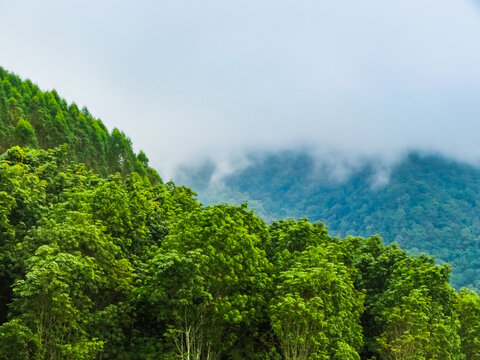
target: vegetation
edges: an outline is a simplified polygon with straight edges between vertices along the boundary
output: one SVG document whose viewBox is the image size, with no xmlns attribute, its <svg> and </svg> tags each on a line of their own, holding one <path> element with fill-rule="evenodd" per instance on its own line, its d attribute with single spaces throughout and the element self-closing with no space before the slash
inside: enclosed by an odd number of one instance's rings
<svg viewBox="0 0 480 360">
<path fill-rule="evenodd" d="M 477 359 L 480 322 L 480 301 L 476 293 L 465 289 L 458 294 L 448 285 L 450 269 L 449 265 L 436 265 L 431 257 L 409 255 L 395 244 L 384 245 L 380 237 L 331 237 L 322 223 L 312 223 L 305 219 L 276 221 L 268 225 L 243 204 L 239 206 L 222 205 L 202 206 L 189 188 L 159 181 L 146 169 L 125 173 L 108 164 L 98 175 L 93 161 L 87 166 L 74 160 L 85 155 L 72 153 L 70 144 L 45 150 L 33 148 L 44 141 L 32 129 L 40 128 L 23 124 L 22 136 L 30 147 L 13 146 L 0 155 L 0 360 L 109 359 L 177 359 L 200 360 L 252 359 L 293 360 L 322 359 L 352 360 L 367 359 Z"/>
<path fill-rule="evenodd" d="M 161 181 L 157 173 L 152 169 L 148 167 L 148 159 L 142 151 L 137 155 L 133 152 L 131 142 L 123 133 L 115 128 L 110 134 L 101 121 L 93 117 L 86 108 L 79 109 L 76 104 L 69 104 L 57 94 L 55 90 L 43 92 L 29 80 L 23 81 L 17 76 L 0 67 L 0 153 L 15 145 L 33 148 L 50 149 L 63 144 L 68 144 L 68 160 L 84 163 L 89 167 L 102 176 L 118 172 L 125 176 L 134 171 L 142 175 L 147 175 L 153 183 Z"/>
<path fill-rule="evenodd" d="M 215 168 L 213 164 L 195 169 L 184 169 L 179 179 L 199 191 L 199 198 L 207 203 L 225 202 L 238 204 L 247 201 L 267 221 L 280 218 L 303 217 L 324 222 L 334 236 L 343 237 L 349 235 L 369 236 L 380 233 L 387 243 L 396 242 L 403 248 L 414 254 L 426 253 L 435 255 L 439 263 L 447 262 L 452 265 L 452 285 L 459 290 L 463 285 L 473 289 L 480 289 L 480 219 L 477 214 L 480 203 L 480 172 L 478 168 L 447 159 L 438 155 L 426 155 L 411 153 L 389 170 L 389 179 L 384 183 L 378 183 L 378 171 L 374 162 L 366 161 L 352 169 L 350 175 L 343 179 L 335 179 L 334 169 L 319 159 L 314 159 L 303 152 L 285 152 L 268 155 L 252 157 L 248 167 L 224 178 L 225 186 L 221 192 L 208 188 L 209 179 Z"/>
</svg>

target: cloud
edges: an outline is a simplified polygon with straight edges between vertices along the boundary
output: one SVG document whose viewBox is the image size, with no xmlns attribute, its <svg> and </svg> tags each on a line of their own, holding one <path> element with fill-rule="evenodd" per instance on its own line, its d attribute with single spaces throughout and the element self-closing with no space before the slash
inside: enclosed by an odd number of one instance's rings
<svg viewBox="0 0 480 360">
<path fill-rule="evenodd" d="M 476 2 L 469 0 L 381 0 L 293 1 L 287 0 L 207 1 L 71 1 L 49 0 L 41 2 L 4 0 L 0 4 L 0 13 L 7 14 L 0 23 L 1 65 L 36 82 L 43 88 L 55 88 L 70 101 L 85 105 L 111 128 L 115 126 L 125 131 L 137 147 L 146 151 L 152 163 L 168 178 L 178 164 L 209 157 L 221 162 L 224 169 L 231 169 L 226 158 L 239 159 L 247 152 L 290 148 L 301 145 L 359 156 L 395 156 L 409 148 L 440 151 L 454 157 L 473 162 L 480 158 L 477 136 L 480 132 L 480 44 L 477 39 L 480 32 L 480 13 Z"/>
</svg>

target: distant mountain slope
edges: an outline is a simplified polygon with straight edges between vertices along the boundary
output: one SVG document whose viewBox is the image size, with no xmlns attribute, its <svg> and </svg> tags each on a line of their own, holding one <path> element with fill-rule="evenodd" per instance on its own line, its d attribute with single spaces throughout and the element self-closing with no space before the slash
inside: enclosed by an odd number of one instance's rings
<svg viewBox="0 0 480 360">
<path fill-rule="evenodd" d="M 379 233 L 388 242 L 396 242 L 413 253 L 427 252 L 435 255 L 439 262 L 450 262 L 453 267 L 452 283 L 456 287 L 465 286 L 480 289 L 480 169 L 437 156 L 412 153 L 391 169 L 389 182 L 381 186 L 374 186 L 376 173 L 374 163 L 366 163 L 358 169 L 346 181 L 333 181 L 328 167 L 317 163 L 304 152 L 283 152 L 268 155 L 252 157 L 248 167 L 225 178 L 225 186 L 219 193 L 207 187 L 209 177 L 214 171 L 212 164 L 197 169 L 183 170 L 182 181 L 197 190 L 202 201 L 209 202 L 240 202 L 248 200 L 266 220 L 289 217 L 307 217 L 314 221 L 322 221 L 328 226 L 330 234 L 342 237 L 352 234 L 366 236 Z"/>
<path fill-rule="evenodd" d="M 103 176 L 117 172 L 126 175 L 134 170 L 143 176 L 147 175 L 153 183 L 161 181 L 156 171 L 148 167 L 148 159 L 142 151 L 137 156 L 132 149 L 131 141 L 116 128 L 110 133 L 101 121 L 93 117 L 86 108 L 79 109 L 76 104 L 68 104 L 64 99 L 60 98 L 56 91 L 43 91 L 29 80 L 24 80 L 0 67 L 0 153 L 11 147 L 16 145 L 34 148 L 49 149 L 67 143 L 70 160 L 84 163 Z"/>
</svg>

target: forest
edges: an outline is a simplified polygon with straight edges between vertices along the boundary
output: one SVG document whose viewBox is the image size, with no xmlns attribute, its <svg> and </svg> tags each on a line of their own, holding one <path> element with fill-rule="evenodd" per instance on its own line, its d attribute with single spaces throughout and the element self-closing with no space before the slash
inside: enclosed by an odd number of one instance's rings
<svg viewBox="0 0 480 360">
<path fill-rule="evenodd" d="M 480 299 L 474 291 L 464 288 L 456 292 L 450 285 L 450 264 L 438 264 L 428 255 L 412 256 L 395 243 L 384 244 L 380 236 L 331 236 L 322 222 L 311 222 L 305 218 L 276 220 L 267 223 L 244 204 L 203 206 L 190 188 L 166 182 L 150 167 L 145 153 L 135 154 L 127 137 L 115 128 L 111 133 L 85 109 L 79 110 L 75 104 L 68 104 L 53 91 L 43 92 L 32 83 L 0 68 L 0 114 L 2 154 L 0 162 L 0 359 L 86 359 L 185 359 L 192 360 L 263 359 L 288 360 L 327 359 L 416 359 L 480 359 Z"/>
<path fill-rule="evenodd" d="M 357 235 L 367 237 L 373 234 L 381 234 L 386 243 L 396 242 L 411 254 L 419 255 L 425 253 L 434 255 L 439 264 L 446 262 L 452 265 L 451 284 L 458 290 L 462 287 L 480 290 L 480 219 L 477 214 L 480 203 L 480 171 L 477 167 L 448 158 L 439 154 L 411 152 L 385 170 L 378 167 L 378 159 L 368 159 L 355 165 L 343 179 L 335 178 L 335 170 L 325 157 L 314 157 L 306 151 L 297 150 L 263 154 L 250 154 L 248 166 L 223 178 L 224 186 L 219 192 L 208 183 L 215 172 L 215 163 L 207 162 L 194 167 L 180 169 L 175 179 L 194 188 L 198 192 L 200 201 L 209 204 L 224 202 L 240 204 L 248 200 L 250 208 L 255 208 L 257 214 L 269 222 L 277 219 L 306 217 L 314 221 L 320 221 L 328 226 L 330 233 L 338 237 Z M 382 183 L 378 183 L 379 172 L 384 178 Z"/>
</svg>

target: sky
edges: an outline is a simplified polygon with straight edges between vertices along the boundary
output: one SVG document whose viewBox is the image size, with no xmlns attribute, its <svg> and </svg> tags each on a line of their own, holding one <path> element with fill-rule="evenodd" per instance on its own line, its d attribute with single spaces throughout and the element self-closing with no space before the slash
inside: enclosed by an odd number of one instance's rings
<svg viewBox="0 0 480 360">
<path fill-rule="evenodd" d="M 70 0 L 0 0 L 0 66 L 36 83 L 44 90 L 55 89 L 70 102 L 85 106 L 111 129 L 117 127 L 131 138 L 136 150 L 143 149 L 164 178 L 171 177 L 176 166 L 195 163 L 208 156 L 228 169 L 250 152 L 306 147 L 319 156 L 336 153 L 347 157 L 372 156 L 393 157 L 412 149 L 440 152 L 455 158 L 478 164 L 480 157 L 480 0 L 241 0 L 178 0 L 172 1 Z"/>
</svg>

